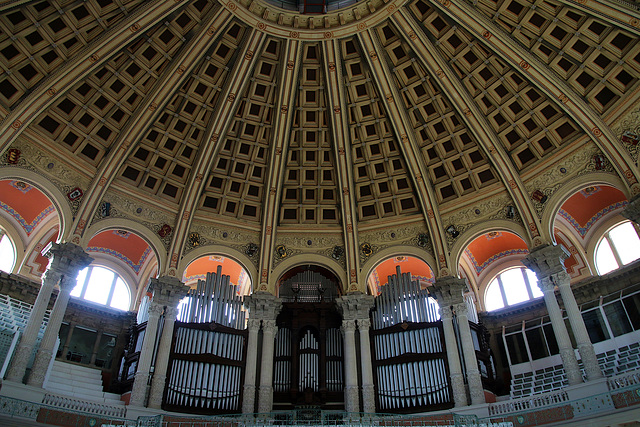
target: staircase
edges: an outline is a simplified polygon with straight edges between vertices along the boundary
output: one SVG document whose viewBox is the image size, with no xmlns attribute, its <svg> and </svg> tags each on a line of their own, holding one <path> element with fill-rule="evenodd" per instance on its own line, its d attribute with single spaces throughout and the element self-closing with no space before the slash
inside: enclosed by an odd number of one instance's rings
<svg viewBox="0 0 640 427">
<path fill-rule="evenodd" d="M 121 395 L 103 392 L 101 370 L 58 361 L 55 360 L 44 388 L 49 392 L 45 397 L 43 403 L 55 406 L 64 406 L 70 408 L 76 404 L 82 406 L 85 411 L 87 403 L 92 403 L 96 409 L 108 412 L 118 416 L 125 413 L 125 403 L 119 399 Z"/>
</svg>

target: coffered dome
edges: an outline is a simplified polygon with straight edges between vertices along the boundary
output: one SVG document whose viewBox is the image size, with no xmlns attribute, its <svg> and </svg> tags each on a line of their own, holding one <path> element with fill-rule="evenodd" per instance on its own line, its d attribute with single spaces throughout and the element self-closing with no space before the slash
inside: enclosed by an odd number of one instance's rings
<svg viewBox="0 0 640 427">
<path fill-rule="evenodd" d="M 638 13 L 635 3 L 601 0 L 366 1 L 329 4 L 325 13 L 313 14 L 265 0 L 174 1 L 106 0 L 70 1 L 13 1 L 0 6 L 0 94 L 2 178 L 41 176 L 65 195 L 78 188 L 83 196 L 69 200 L 72 216 L 61 216 L 61 240 L 85 244 L 108 224 L 136 224 L 156 252 L 158 274 L 182 277 L 187 262 L 206 250 L 228 254 L 251 265 L 254 290 L 275 290 L 271 276 L 282 261 L 300 254 L 342 268 L 350 291 L 365 291 L 368 259 L 396 246 L 401 253 L 422 253 L 437 277 L 456 274 L 465 245 L 494 226 L 516 233 L 531 247 L 553 242 L 553 210 L 563 202 L 561 196 L 591 182 L 616 186 L 628 199 L 640 192 L 636 150 L 640 64 Z"/>
</svg>

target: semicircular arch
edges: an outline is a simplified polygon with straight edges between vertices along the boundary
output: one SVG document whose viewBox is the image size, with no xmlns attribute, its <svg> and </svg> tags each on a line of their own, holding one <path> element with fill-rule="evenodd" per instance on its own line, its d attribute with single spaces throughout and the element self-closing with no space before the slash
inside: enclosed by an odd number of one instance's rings
<svg viewBox="0 0 640 427">
<path fill-rule="evenodd" d="M 58 215 L 58 220 L 60 224 L 60 231 L 58 237 L 58 241 L 64 241 L 70 232 L 71 225 L 73 221 L 73 214 L 70 205 L 66 201 L 66 197 L 53 183 L 37 173 L 27 170 L 19 168 L 0 168 L 0 180 L 13 179 L 18 179 L 36 187 L 40 191 L 46 195 L 53 205 Z"/>
<path fill-rule="evenodd" d="M 203 246 L 199 246 L 185 255 L 180 261 L 178 265 L 178 269 L 175 277 L 182 278 L 188 266 L 194 261 L 202 257 L 212 255 L 219 255 L 231 258 L 241 266 L 248 273 L 251 283 L 252 293 L 256 291 L 255 287 L 258 275 L 257 269 L 250 258 L 246 255 L 239 251 L 230 247 L 221 245 L 207 245 Z"/>
<path fill-rule="evenodd" d="M 428 252 L 418 247 L 406 245 L 400 245 L 383 249 L 370 257 L 364 264 L 361 270 L 363 274 L 361 276 L 362 283 L 358 284 L 364 289 L 367 289 L 368 284 L 367 282 L 369 277 L 374 271 L 379 264 L 394 256 L 411 256 L 419 259 L 427 264 L 435 276 L 436 272 L 432 266 L 437 265 L 435 258 Z"/>
<path fill-rule="evenodd" d="M 334 274 L 338 279 L 340 288 L 343 294 L 349 291 L 346 287 L 348 286 L 348 280 L 344 267 L 337 262 L 324 256 L 315 254 L 301 254 L 299 255 L 295 255 L 282 261 L 272 270 L 271 277 L 276 279 L 269 283 L 269 287 L 268 291 L 274 295 L 276 295 L 276 291 L 275 286 L 280 279 L 286 272 L 295 267 L 303 265 L 315 265 L 326 268 Z"/>
</svg>

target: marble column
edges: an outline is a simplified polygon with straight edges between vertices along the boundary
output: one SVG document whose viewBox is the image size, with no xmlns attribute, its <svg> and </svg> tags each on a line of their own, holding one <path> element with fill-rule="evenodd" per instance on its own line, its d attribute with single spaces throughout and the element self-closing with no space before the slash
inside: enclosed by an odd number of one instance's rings
<svg viewBox="0 0 640 427">
<path fill-rule="evenodd" d="M 371 355 L 371 349 L 369 335 L 369 330 L 371 326 L 371 322 L 370 319 L 357 319 L 360 339 L 361 369 L 362 369 L 362 386 L 363 412 L 368 413 L 376 413 L 374 382 Z"/>
<path fill-rule="evenodd" d="M 555 286 L 561 284 L 565 288 L 560 291 L 575 338 L 585 367 L 589 366 L 588 379 L 602 378 L 602 374 L 599 368 L 595 354 L 574 296 L 570 288 L 570 277 L 566 272 L 563 262 L 567 255 L 561 246 L 545 245 L 532 250 L 528 256 L 521 261 L 526 267 L 535 272 L 538 279 L 538 285 L 543 292 L 544 298 L 557 342 L 569 385 L 581 383 L 583 379 L 555 293 Z"/>
<path fill-rule="evenodd" d="M 258 403 L 260 413 L 266 413 L 271 412 L 273 405 L 273 365 L 275 341 L 275 337 L 277 332 L 277 328 L 275 320 L 262 320 L 263 339 L 260 382 L 259 390 Z"/>
<path fill-rule="evenodd" d="M 149 393 L 148 407 L 157 409 L 161 408 L 163 395 L 166 382 L 166 376 L 174 326 L 178 312 L 178 306 L 181 300 L 186 296 L 188 289 L 179 279 L 169 276 L 165 276 L 158 278 L 152 278 L 148 289 L 152 292 L 151 306 L 155 307 L 154 311 L 159 312 L 154 320 L 155 330 L 149 329 L 152 321 L 151 316 L 151 308 L 139 361 L 134 382 L 134 390 L 138 379 L 138 373 L 141 373 L 141 380 L 137 390 L 136 401 L 136 406 L 143 406 L 146 399 L 146 387 L 151 377 L 151 385 Z M 156 340 L 160 316 L 164 311 L 164 321 L 157 352 L 155 364 L 153 360 L 153 353 Z M 150 338 L 150 347 L 146 348 L 148 334 Z M 131 404 L 134 404 L 134 391 L 132 390 Z M 155 366 L 151 374 L 151 365 Z M 142 362 L 144 352 L 144 365 Z"/>
<path fill-rule="evenodd" d="M 54 286 L 65 276 L 71 277 L 75 280 L 79 271 L 89 265 L 93 259 L 86 254 L 81 247 L 71 243 L 52 243 L 45 251 L 45 255 L 50 259 L 48 267 L 42 277 L 42 284 L 19 343 L 13 356 L 12 363 L 7 374 L 7 380 L 21 382 L 25 374 L 26 369 L 35 345 Z"/>
<path fill-rule="evenodd" d="M 359 412 L 359 396 L 357 370 L 357 366 L 355 342 L 355 336 L 356 324 L 355 320 L 344 319 L 341 328 L 343 334 L 344 346 L 345 387 L 344 394 L 346 412 Z"/>
<path fill-rule="evenodd" d="M 632 198 L 622 212 L 621 211 L 622 216 L 637 224 L 640 224 L 640 195 Z"/>
<path fill-rule="evenodd" d="M 558 286 L 576 342 L 583 364 L 587 379 L 592 380 L 603 378 L 603 374 L 600 368 L 594 348 L 589 336 L 585 323 L 570 286 L 570 276 L 565 270 L 552 276 L 553 282 Z"/>
<path fill-rule="evenodd" d="M 258 340 L 258 336 L 261 320 L 250 318 L 248 322 L 247 355 L 243 392 L 243 396 L 242 413 L 247 414 L 255 413 L 256 381 Z"/>
<path fill-rule="evenodd" d="M 469 327 L 467 309 L 463 295 L 467 288 L 465 279 L 461 279 L 453 276 L 442 277 L 437 279 L 431 291 L 436 297 L 441 308 L 444 307 L 454 308 L 458 322 L 462 350 L 465 363 L 467 382 L 472 405 L 485 403 L 483 386 L 478 366 L 475 349 L 473 345 L 473 341 Z M 447 354 L 449 358 L 449 352 L 457 352 L 457 347 L 452 326 L 449 339 L 445 328 L 445 337 L 447 345 Z M 456 392 L 454 392 L 454 402 L 458 405 L 455 399 Z M 452 387 L 454 384 L 454 380 L 452 375 Z"/>
<path fill-rule="evenodd" d="M 360 412 L 358 376 L 358 367 L 356 353 L 355 331 L 356 327 L 356 321 L 369 321 L 369 313 L 374 303 L 374 297 L 370 295 L 366 295 L 359 293 L 351 293 L 341 297 L 336 300 L 337 305 L 343 319 L 342 325 L 343 339 L 345 375 L 345 410 L 348 412 Z M 371 369 L 371 358 L 369 353 L 368 369 Z M 365 364 L 364 359 L 360 363 Z M 363 399 L 365 393 L 363 388 Z M 365 405 L 371 405 L 370 402 Z"/>
<path fill-rule="evenodd" d="M 449 368 L 449 372 L 455 408 L 468 405 L 463 375 L 460 361 L 455 333 L 453 326 L 453 312 L 450 306 L 439 306 L 440 317 L 443 324 L 443 328 L 447 358 Z"/>
<path fill-rule="evenodd" d="M 476 353 L 469 325 L 468 314 L 468 310 L 466 302 L 458 303 L 453 306 L 458 320 L 458 324 L 459 328 L 464 360 L 466 365 L 466 371 L 472 405 L 482 404 L 485 403 L 484 390 L 477 360 Z"/>
<path fill-rule="evenodd" d="M 35 357 L 31 372 L 27 381 L 28 385 L 39 387 L 43 386 L 45 378 L 53 357 L 54 348 L 57 340 L 60 328 L 70 297 L 70 293 L 76 285 L 76 276 L 64 276 L 59 283 L 59 291 L 50 316 L 46 329 Z"/>
<path fill-rule="evenodd" d="M 130 401 L 130 405 L 135 406 L 144 406 L 146 399 L 147 389 L 150 376 L 150 370 L 156 338 L 158 328 L 158 324 L 160 317 L 164 310 L 162 305 L 152 301 L 149 305 L 148 309 L 149 313 L 143 341 L 131 393 Z"/>
<path fill-rule="evenodd" d="M 166 381 L 168 364 L 174 326 L 178 313 L 177 307 L 166 307 L 164 314 L 164 323 L 158 348 L 151 385 L 149 396 L 148 407 L 158 409 L 162 408 L 162 402 Z"/>
<path fill-rule="evenodd" d="M 273 366 L 275 343 L 275 338 L 277 330 L 276 323 L 276 319 L 282 307 L 282 303 L 279 298 L 267 292 L 255 292 L 251 295 L 244 298 L 244 304 L 249 313 L 249 318 L 258 322 L 252 324 L 251 328 L 258 328 L 259 322 L 262 322 L 263 337 L 262 342 L 262 349 L 260 361 L 254 358 L 254 367 L 260 362 L 261 368 L 258 390 L 258 412 L 263 413 L 267 413 L 271 412 L 273 404 Z M 245 387 L 249 385 L 249 391 L 253 385 L 253 393 L 249 392 L 243 394 L 243 411 L 253 411 L 256 402 L 250 403 L 245 402 L 245 399 L 255 399 L 255 380 L 251 383 L 247 378 L 247 374 L 245 371 Z M 257 348 L 257 329 L 255 329 L 255 337 L 254 344 Z M 247 368 L 251 356 L 248 349 L 247 358 Z M 251 345 L 251 338 L 249 337 L 248 345 Z M 254 378 L 257 373 L 253 372 Z"/>
</svg>

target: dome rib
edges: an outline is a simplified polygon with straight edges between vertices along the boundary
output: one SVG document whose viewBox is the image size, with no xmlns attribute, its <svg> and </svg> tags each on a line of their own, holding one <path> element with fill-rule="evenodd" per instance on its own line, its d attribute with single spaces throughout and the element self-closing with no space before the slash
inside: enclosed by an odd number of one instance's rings
<svg viewBox="0 0 640 427">
<path fill-rule="evenodd" d="M 338 178 L 338 188 L 343 214 L 341 220 L 345 246 L 346 269 L 349 273 L 350 281 L 348 285 L 350 292 L 354 284 L 360 283 L 359 277 L 360 271 L 358 253 L 359 243 L 357 229 L 353 222 L 357 219 L 353 172 L 349 165 L 353 164 L 351 158 L 351 150 L 347 149 L 348 145 L 346 138 L 349 134 L 348 123 L 348 109 L 341 107 L 347 105 L 343 81 L 343 70 L 339 65 L 342 60 L 340 53 L 340 43 L 336 40 L 323 41 L 323 54 L 326 59 L 327 69 L 325 69 L 325 75 L 327 79 L 327 92 L 329 122 L 332 130 L 332 142 Z"/>
<path fill-rule="evenodd" d="M 602 118 L 569 87 L 534 56 L 525 50 L 500 28 L 484 16 L 475 11 L 467 4 L 463 2 L 450 4 L 448 9 L 437 2 L 433 4 L 443 13 L 468 30 L 481 42 L 508 64 L 520 71 L 525 78 L 546 94 L 560 108 L 575 121 L 578 125 L 609 158 L 620 175 L 625 178 L 626 185 L 633 189 L 633 194 L 640 194 L 640 185 L 638 181 L 640 173 L 627 152 L 620 145 L 619 141 Z M 575 104 L 575 108 L 570 107 Z"/>
<path fill-rule="evenodd" d="M 0 153 L 4 153 L 22 132 L 44 111 L 63 96 L 73 83 L 84 79 L 119 53 L 118 47 L 127 43 L 132 33 L 137 34 L 144 33 L 171 14 L 183 7 L 182 3 L 157 0 L 151 4 L 137 10 L 82 50 L 43 80 L 18 104 L 11 111 L 4 119 L 0 128 Z"/>
<path fill-rule="evenodd" d="M 264 209 L 261 234 L 259 270 L 261 273 L 259 287 L 260 291 L 276 292 L 274 280 L 269 281 L 269 275 L 272 270 L 275 242 L 275 236 L 278 224 L 279 207 L 278 203 L 282 190 L 282 182 L 280 178 L 284 170 L 290 136 L 288 131 L 293 120 L 296 91 L 296 85 L 302 64 L 301 55 L 303 44 L 296 40 L 285 40 L 281 49 L 281 63 L 285 64 L 280 71 L 278 91 L 274 107 L 274 127 L 273 142 L 271 149 L 269 171 L 271 172 L 268 179 L 264 199 Z"/>
<path fill-rule="evenodd" d="M 238 53 L 242 59 L 236 63 L 235 68 L 230 74 L 231 80 L 223 90 L 220 98 L 222 102 L 214 120 L 212 120 L 213 125 L 205 136 L 203 141 L 208 141 L 200 155 L 201 161 L 195 164 L 188 181 L 187 188 L 183 195 L 177 217 L 177 222 L 168 254 L 170 260 L 168 272 L 160 272 L 175 276 L 180 255 L 184 253 L 187 242 L 187 237 L 195 211 L 200 200 L 198 196 L 202 193 L 206 183 L 203 177 L 208 176 L 213 166 L 213 162 L 228 129 L 228 122 L 225 118 L 233 117 L 233 114 L 237 109 L 241 99 L 237 94 L 242 92 L 250 81 L 245 78 L 258 60 L 255 54 L 260 48 L 267 37 L 264 33 L 254 30 L 249 30 L 248 39 L 245 44 Z"/>
<path fill-rule="evenodd" d="M 424 179 L 428 175 L 423 163 L 417 160 L 419 151 L 416 147 L 415 136 L 406 116 L 401 110 L 394 99 L 398 100 L 402 98 L 390 81 L 390 71 L 381 59 L 382 54 L 381 49 L 374 40 L 369 30 L 363 32 L 358 35 L 361 42 L 368 53 L 365 57 L 370 68 L 375 71 L 374 76 L 379 91 L 384 95 L 384 103 L 394 128 L 401 141 L 400 146 L 408 167 L 414 179 L 414 186 L 421 202 L 421 209 L 429 230 L 434 247 L 435 254 L 440 264 L 435 276 L 448 276 L 455 271 L 448 258 L 443 226 L 435 196 L 432 189 Z"/>
<path fill-rule="evenodd" d="M 190 44 L 184 47 L 180 55 L 167 67 L 143 102 L 136 109 L 138 116 L 132 116 L 124 130 L 117 137 L 110 152 L 102 161 L 90 186 L 87 190 L 89 196 L 83 199 L 83 203 L 77 215 L 73 239 L 81 237 L 84 231 L 84 227 L 90 225 L 91 218 L 98 207 L 110 186 L 118 176 L 118 172 L 125 162 L 139 145 L 144 134 L 148 129 L 148 124 L 161 114 L 165 105 L 172 99 L 172 94 L 182 85 L 196 65 L 201 53 L 206 51 L 215 38 L 200 37 L 209 30 L 210 26 L 224 22 L 228 15 L 223 8 L 214 13 L 201 29 L 201 33 L 192 39 Z"/>
<path fill-rule="evenodd" d="M 484 116 L 477 106 L 469 93 L 456 78 L 453 71 L 441 55 L 437 54 L 436 50 L 429 40 L 419 28 L 407 10 L 395 15 L 393 21 L 403 28 L 410 27 L 415 31 L 408 34 L 409 41 L 421 55 L 422 65 L 437 77 L 439 73 L 444 73 L 442 78 L 435 80 L 442 88 L 442 92 L 448 94 L 456 94 L 456 96 L 449 96 L 449 100 L 467 126 L 475 135 L 479 142 L 478 145 L 482 148 L 499 175 L 503 185 L 516 205 L 526 224 L 534 224 L 536 228 L 540 230 L 540 223 L 528 195 L 523 191 L 524 185 L 521 179 L 499 141 L 496 134 L 491 131 L 491 126 L 482 123 Z M 530 240 L 536 236 L 529 225 L 526 229 Z"/>
</svg>

